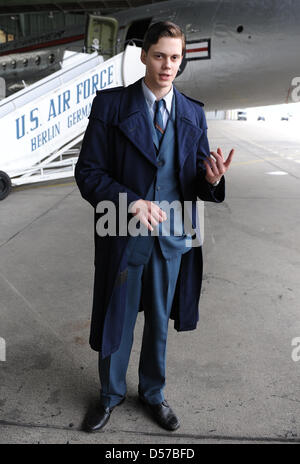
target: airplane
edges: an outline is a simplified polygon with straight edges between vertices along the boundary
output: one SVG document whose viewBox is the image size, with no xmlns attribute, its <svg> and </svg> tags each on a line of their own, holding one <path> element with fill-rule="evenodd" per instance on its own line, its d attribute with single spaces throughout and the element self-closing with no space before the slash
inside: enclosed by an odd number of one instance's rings
<svg viewBox="0 0 300 464">
<path fill-rule="evenodd" d="M 52 4 L 47 0 L 40 1 L 36 0 L 10 0 L 0 0 L 0 76 L 5 82 L 5 94 L 2 98 L 15 92 L 60 69 L 65 50 L 71 50 L 79 52 L 84 51 L 84 44 L 86 17 L 88 13 L 106 14 L 116 11 L 115 4 L 118 9 L 127 8 L 131 5 L 147 3 L 147 0 L 130 0 L 130 4 L 127 0 L 110 1 L 84 0 L 76 2 L 69 0 L 59 0 Z"/>
<path fill-rule="evenodd" d="M 169 0 L 162 1 L 148 0 L 124 0 L 100 2 L 92 0 L 75 3 L 68 0 L 52 4 L 46 1 L 28 0 L 25 6 L 24 0 L 0 1 L 0 30 L 4 20 L 12 17 L 13 10 L 19 22 L 18 30 L 24 29 L 24 24 L 38 14 L 36 22 L 36 34 L 42 20 L 47 24 L 52 21 L 55 27 L 41 35 L 38 40 L 30 35 L 0 44 L 0 76 L 5 79 L 7 86 L 7 95 L 61 68 L 64 51 L 73 45 L 73 50 L 91 52 L 97 49 L 106 58 L 121 52 L 131 40 L 140 46 L 146 30 L 153 22 L 167 19 L 180 25 L 186 34 L 187 48 L 176 82 L 178 89 L 206 103 L 206 109 L 230 109 L 293 102 L 293 79 L 299 75 L 299 36 L 300 0 L 283 0 L 261 1 L 254 4 L 252 0 Z M 29 40 L 26 52 L 17 44 L 19 40 Z M 70 26 L 61 29 L 62 16 L 68 19 Z M 77 17 L 77 37 L 74 33 L 73 19 Z M 88 15 L 87 23 L 84 27 L 81 20 Z M 105 15 L 101 16 L 96 12 L 100 8 Z M 92 10 L 98 14 L 88 14 Z M 52 34 L 58 34 L 54 40 Z M 113 13 L 112 17 L 106 15 Z"/>
<path fill-rule="evenodd" d="M 170 20 L 178 24 L 186 34 L 186 50 L 175 84 L 178 89 L 190 97 L 204 102 L 206 111 L 263 106 L 274 104 L 288 103 L 300 100 L 299 53 L 299 40 L 300 2 L 296 0 L 278 0 L 254 2 L 250 0 L 185 0 L 168 0 L 163 2 L 116 12 L 112 16 L 88 15 L 84 46 L 87 53 L 97 52 L 106 60 L 122 53 L 130 42 L 141 46 L 147 28 L 153 23 L 162 20 Z M 5 178 L 4 173 L 0 173 L 0 194 L 9 184 L 9 179 Z"/>
<path fill-rule="evenodd" d="M 171 0 L 163 2 L 116 12 L 110 17 L 89 15 L 85 45 L 88 52 L 97 49 L 108 56 L 122 52 L 127 43 L 133 42 L 141 46 L 144 35 L 150 24 L 163 20 L 173 21 L 182 28 L 186 36 L 186 52 L 179 72 L 175 81 L 177 88 L 191 97 L 203 101 L 207 110 L 242 108 L 274 104 L 287 103 L 295 101 L 295 78 L 300 75 L 299 63 L 300 59 L 300 4 L 299 0 L 279 0 L 254 2 L 250 0 Z"/>
</svg>

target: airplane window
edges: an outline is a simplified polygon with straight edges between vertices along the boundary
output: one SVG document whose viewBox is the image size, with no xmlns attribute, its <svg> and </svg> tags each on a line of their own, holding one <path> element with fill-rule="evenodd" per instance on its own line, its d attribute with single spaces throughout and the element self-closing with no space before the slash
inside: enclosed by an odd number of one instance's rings
<svg viewBox="0 0 300 464">
<path fill-rule="evenodd" d="M 16 67 L 16 60 L 12 60 L 11 63 L 12 68 L 15 69 Z"/>
<path fill-rule="evenodd" d="M 28 64 L 28 59 L 25 58 L 23 61 L 23 64 L 25 68 Z"/>
<path fill-rule="evenodd" d="M 239 33 L 243 32 L 243 28 L 244 29 L 242 25 L 239 25 L 237 28 L 237 32 Z"/>
<path fill-rule="evenodd" d="M 38 65 L 39 65 L 41 61 L 41 57 L 40 56 L 36 56 L 35 60 L 35 64 Z"/>
<path fill-rule="evenodd" d="M 3 61 L 2 66 L 3 70 L 7 69 L 6 68 L 6 63 L 4 62 Z"/>
<path fill-rule="evenodd" d="M 4 30 L 0 29 L 0 43 L 5 43 L 6 41 L 6 34 Z"/>
<path fill-rule="evenodd" d="M 53 53 L 48 56 L 49 63 L 53 63 L 55 60 L 55 56 Z"/>
</svg>

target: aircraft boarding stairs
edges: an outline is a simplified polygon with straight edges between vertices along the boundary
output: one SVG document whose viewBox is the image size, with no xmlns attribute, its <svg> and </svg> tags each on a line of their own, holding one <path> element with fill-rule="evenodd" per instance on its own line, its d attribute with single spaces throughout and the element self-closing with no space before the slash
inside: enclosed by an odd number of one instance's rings
<svg viewBox="0 0 300 464">
<path fill-rule="evenodd" d="M 72 177 L 82 141 L 87 124 L 92 102 L 97 90 L 105 89 L 118 86 L 127 86 L 144 75 L 145 69 L 139 58 L 141 49 L 134 45 L 128 45 L 125 51 L 106 60 L 96 52 L 91 54 L 79 53 L 72 53 L 62 62 L 62 69 L 0 101 L 0 135 L 1 139 L 0 166 L 0 199 L 4 199 L 9 193 L 11 186 L 62 178 Z"/>
</svg>

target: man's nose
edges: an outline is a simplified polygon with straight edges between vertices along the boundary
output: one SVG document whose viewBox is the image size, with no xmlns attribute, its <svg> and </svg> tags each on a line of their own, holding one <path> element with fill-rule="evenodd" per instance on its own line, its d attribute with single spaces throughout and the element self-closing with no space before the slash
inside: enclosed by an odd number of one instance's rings
<svg viewBox="0 0 300 464">
<path fill-rule="evenodd" d="M 170 58 L 166 58 L 164 62 L 164 68 L 169 68 L 167 69 L 171 68 L 171 60 Z"/>
</svg>

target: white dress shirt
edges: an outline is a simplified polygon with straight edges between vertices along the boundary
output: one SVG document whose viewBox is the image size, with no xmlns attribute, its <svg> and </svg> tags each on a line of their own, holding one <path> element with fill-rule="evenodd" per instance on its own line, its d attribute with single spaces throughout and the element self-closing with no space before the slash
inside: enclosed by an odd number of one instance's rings
<svg viewBox="0 0 300 464">
<path fill-rule="evenodd" d="M 143 79 L 142 82 L 142 87 L 145 99 L 149 109 L 152 120 L 154 120 L 155 110 L 155 102 L 157 99 L 153 92 L 148 88 Z M 163 129 L 165 129 L 168 119 L 169 115 L 171 112 L 173 93 L 173 84 L 170 90 L 167 95 L 164 96 L 163 99 L 166 102 L 161 111 L 162 115 L 163 125 Z"/>
</svg>

